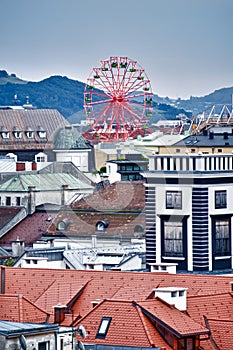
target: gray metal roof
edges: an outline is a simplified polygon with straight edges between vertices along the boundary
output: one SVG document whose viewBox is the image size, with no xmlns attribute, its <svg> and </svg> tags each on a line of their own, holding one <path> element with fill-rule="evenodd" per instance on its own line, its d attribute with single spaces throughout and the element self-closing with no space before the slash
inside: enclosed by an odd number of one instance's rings
<svg viewBox="0 0 233 350">
<path fill-rule="evenodd" d="M 4 335 L 7 337 L 16 336 L 22 334 L 33 334 L 46 332 L 51 331 L 58 330 L 59 326 L 56 324 L 46 324 L 26 323 L 15 322 L 5 321 L 0 321 L 0 334 Z"/>
<path fill-rule="evenodd" d="M 176 143 L 173 144 L 173 146 L 180 147 L 207 147 L 205 146 L 212 147 L 230 147 L 228 146 L 233 147 L 233 134 L 228 134 L 227 136 L 229 137 L 225 138 L 224 139 L 224 135 L 218 134 L 214 134 L 212 139 L 209 135 L 190 135 L 181 140 Z"/>
<path fill-rule="evenodd" d="M 0 185 L 0 192 L 4 192 L 9 191 L 17 192 L 19 191 L 28 192 L 29 187 L 35 187 L 35 190 L 40 191 L 47 191 L 60 190 L 63 185 L 68 185 L 68 189 L 92 189 L 93 187 L 83 182 L 70 174 L 64 173 L 55 173 L 53 174 L 27 174 L 17 175 L 5 182 Z"/>
</svg>

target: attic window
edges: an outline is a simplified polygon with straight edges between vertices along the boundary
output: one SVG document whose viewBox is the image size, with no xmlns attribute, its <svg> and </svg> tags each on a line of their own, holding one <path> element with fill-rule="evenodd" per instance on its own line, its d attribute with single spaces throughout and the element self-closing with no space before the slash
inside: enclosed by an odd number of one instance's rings
<svg viewBox="0 0 233 350">
<path fill-rule="evenodd" d="M 99 232 L 104 232 L 107 227 L 108 227 L 109 223 L 108 221 L 100 221 L 96 223 L 96 230 Z"/>
<path fill-rule="evenodd" d="M 18 139 L 22 138 L 22 132 L 20 131 L 13 131 L 13 134 L 16 139 Z"/>
<path fill-rule="evenodd" d="M 103 317 L 100 324 L 98 331 L 96 335 L 96 338 L 100 338 L 104 339 L 106 337 L 110 324 L 112 318 L 110 317 Z"/>
<path fill-rule="evenodd" d="M 33 131 L 26 131 L 25 133 L 28 139 L 29 138 L 33 138 Z"/>
<path fill-rule="evenodd" d="M 60 231 L 65 231 L 68 227 L 71 222 L 70 220 L 63 220 L 59 222 L 58 222 L 57 226 L 57 230 Z"/>
<path fill-rule="evenodd" d="M 1 135 L 3 139 L 8 139 L 9 137 L 9 131 L 5 128 L 4 127 L 1 131 Z"/>
<path fill-rule="evenodd" d="M 43 128 L 39 126 L 37 132 L 37 133 L 40 139 L 41 138 L 46 138 L 46 132 Z"/>
<path fill-rule="evenodd" d="M 136 225 L 134 228 L 134 235 L 137 236 L 142 236 L 144 232 L 144 228 L 143 225 Z"/>
</svg>

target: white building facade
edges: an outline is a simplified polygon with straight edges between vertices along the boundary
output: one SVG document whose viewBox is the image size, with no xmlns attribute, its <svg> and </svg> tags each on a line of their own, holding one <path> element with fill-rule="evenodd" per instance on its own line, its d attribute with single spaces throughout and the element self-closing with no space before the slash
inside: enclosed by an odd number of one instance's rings
<svg viewBox="0 0 233 350">
<path fill-rule="evenodd" d="M 232 228 L 233 206 L 233 154 L 216 155 L 200 154 L 170 155 L 151 155 L 149 162 L 149 171 L 143 173 L 146 189 L 146 262 L 148 266 L 152 264 L 177 264 L 177 270 L 188 271 L 225 271 L 233 268 L 233 245 Z"/>
</svg>

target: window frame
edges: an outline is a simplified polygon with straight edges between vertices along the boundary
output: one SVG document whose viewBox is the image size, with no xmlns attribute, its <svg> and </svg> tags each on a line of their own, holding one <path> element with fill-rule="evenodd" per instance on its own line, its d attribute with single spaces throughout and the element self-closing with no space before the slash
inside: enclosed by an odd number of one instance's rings
<svg viewBox="0 0 233 350">
<path fill-rule="evenodd" d="M 96 336 L 96 338 L 105 339 L 106 336 L 108 332 L 112 318 L 113 317 L 104 317 L 106 316 L 102 317 L 98 330 Z"/>
<path fill-rule="evenodd" d="M 181 210 L 182 208 L 182 191 L 174 190 L 167 190 L 166 193 L 166 209 L 176 209 Z M 169 200 L 168 196 L 171 196 L 171 200 Z M 179 202 L 178 200 L 177 202 L 177 198 L 180 198 Z M 171 203 L 171 204 L 169 203 L 170 201 Z"/>
<path fill-rule="evenodd" d="M 219 258 L 231 256 L 231 218 L 227 216 L 226 217 L 216 216 L 218 217 L 213 217 L 212 222 L 213 240 L 214 250 L 214 254 L 215 258 Z M 220 234 L 222 234 L 218 237 L 217 238 L 218 232 L 218 231 L 217 227 L 221 230 L 222 229 L 227 227 L 228 228 L 227 232 L 225 231 L 226 232 L 221 231 Z M 227 235 L 225 236 L 221 236 L 221 235 L 227 233 Z M 223 225 L 223 222 L 227 223 L 227 225 Z M 219 222 L 218 227 L 217 225 Z"/>
<path fill-rule="evenodd" d="M 227 190 L 215 190 L 215 209 L 226 209 L 227 207 Z"/>
</svg>

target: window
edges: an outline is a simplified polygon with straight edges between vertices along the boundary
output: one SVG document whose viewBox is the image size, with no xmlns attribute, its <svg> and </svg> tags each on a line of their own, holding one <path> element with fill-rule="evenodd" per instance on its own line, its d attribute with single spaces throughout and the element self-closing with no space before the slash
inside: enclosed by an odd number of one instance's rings
<svg viewBox="0 0 233 350">
<path fill-rule="evenodd" d="M 166 209 L 182 209 L 182 192 L 180 191 L 166 191 Z"/>
<path fill-rule="evenodd" d="M 11 205 L 11 197 L 6 197 L 6 205 L 9 206 Z"/>
<path fill-rule="evenodd" d="M 16 197 L 16 206 L 20 206 L 21 202 L 21 198 L 20 197 Z"/>
<path fill-rule="evenodd" d="M 222 149 L 218 149 L 217 151 L 218 153 L 222 153 Z"/>
<path fill-rule="evenodd" d="M 215 256 L 219 257 L 220 256 L 227 256 L 231 254 L 230 249 L 230 219 L 215 219 L 214 222 L 215 242 Z"/>
<path fill-rule="evenodd" d="M 182 222 L 168 221 L 164 221 L 164 250 L 163 255 L 169 257 L 183 257 L 183 224 Z"/>
<path fill-rule="evenodd" d="M 26 133 L 25 133 L 28 139 L 29 138 L 33 138 L 34 134 L 33 131 L 26 131 Z"/>
<path fill-rule="evenodd" d="M 180 153 L 180 149 L 176 149 L 176 153 Z"/>
<path fill-rule="evenodd" d="M 194 350 L 196 349 L 195 344 L 195 339 L 192 337 L 186 337 L 188 338 L 183 338 L 178 340 L 178 350 Z"/>
<path fill-rule="evenodd" d="M 191 149 L 191 153 L 195 153 L 195 149 Z"/>
<path fill-rule="evenodd" d="M 3 139 L 8 139 L 9 137 L 9 132 L 7 131 L 3 131 L 1 134 Z"/>
<path fill-rule="evenodd" d="M 96 337 L 97 338 L 105 338 L 107 334 L 110 324 L 111 320 L 111 317 L 103 317 L 100 324 Z"/>
<path fill-rule="evenodd" d="M 46 342 L 39 342 L 38 345 L 38 350 L 50 350 L 50 342 L 48 341 L 44 341 Z"/>
<path fill-rule="evenodd" d="M 109 223 L 108 221 L 101 221 L 97 222 L 96 226 L 96 230 L 100 232 L 104 232 L 107 227 L 108 227 Z"/>
<path fill-rule="evenodd" d="M 40 162 L 45 162 L 45 157 L 43 156 L 44 157 L 39 157 L 38 155 L 37 160 L 38 164 Z"/>
<path fill-rule="evenodd" d="M 215 209 L 226 208 L 227 206 L 227 194 L 226 190 L 222 190 L 224 191 L 215 191 Z"/>
<path fill-rule="evenodd" d="M 13 133 L 15 138 L 19 139 L 22 138 L 22 132 L 18 131 L 14 131 Z"/>
</svg>

